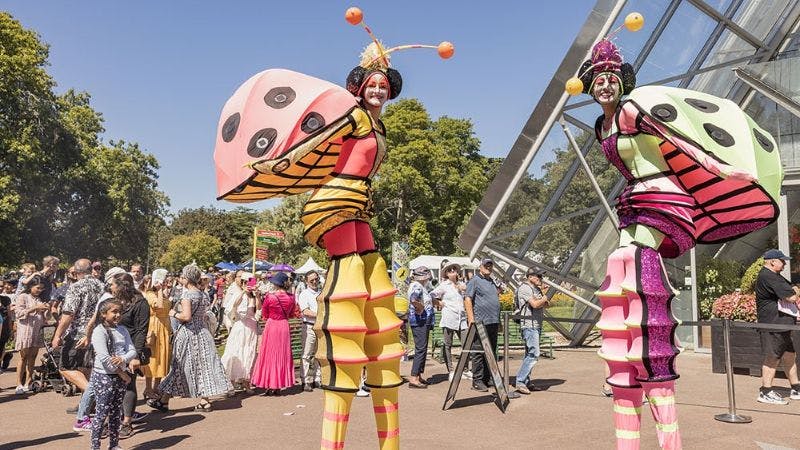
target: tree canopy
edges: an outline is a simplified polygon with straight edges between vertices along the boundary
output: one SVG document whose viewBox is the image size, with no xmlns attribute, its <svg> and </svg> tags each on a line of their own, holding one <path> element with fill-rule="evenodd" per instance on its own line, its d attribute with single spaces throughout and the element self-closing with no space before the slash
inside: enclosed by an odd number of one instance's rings
<svg viewBox="0 0 800 450">
<path fill-rule="evenodd" d="M 37 260 L 47 254 L 56 254 L 68 260 L 83 256 L 126 262 L 145 259 L 152 227 L 160 221 L 169 200 L 157 187 L 158 160 L 134 144 L 121 141 L 104 143 L 100 136 L 104 132 L 102 115 L 90 106 L 90 94 L 68 90 L 59 96 L 54 92 L 55 82 L 46 70 L 49 49 L 33 31 L 25 29 L 7 13 L 0 12 L 0 230 L 0 264 L 11 264 L 26 260 Z"/>
</svg>

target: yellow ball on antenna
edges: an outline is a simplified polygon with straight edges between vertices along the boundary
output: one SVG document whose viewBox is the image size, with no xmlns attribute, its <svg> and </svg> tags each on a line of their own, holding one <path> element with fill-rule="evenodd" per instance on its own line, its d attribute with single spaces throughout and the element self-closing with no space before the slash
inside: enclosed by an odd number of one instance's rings
<svg viewBox="0 0 800 450">
<path fill-rule="evenodd" d="M 644 18 L 640 13 L 636 12 L 632 12 L 625 17 L 624 23 L 625 27 L 630 31 L 635 32 L 639 30 L 643 27 L 644 23 Z"/>
<path fill-rule="evenodd" d="M 570 95 L 580 95 L 583 91 L 583 83 L 578 77 L 573 77 L 568 80 L 565 85 L 565 91 Z"/>
</svg>

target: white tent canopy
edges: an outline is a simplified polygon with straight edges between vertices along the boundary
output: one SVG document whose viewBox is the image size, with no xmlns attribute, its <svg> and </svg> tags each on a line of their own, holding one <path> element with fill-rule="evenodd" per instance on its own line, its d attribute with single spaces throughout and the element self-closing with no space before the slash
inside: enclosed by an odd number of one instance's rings
<svg viewBox="0 0 800 450">
<path fill-rule="evenodd" d="M 409 269 L 413 270 L 414 269 L 421 266 L 425 266 L 433 271 L 437 275 L 443 261 L 445 260 L 449 263 L 457 263 L 464 269 L 475 269 L 480 265 L 480 261 L 477 259 L 471 259 L 468 257 L 448 256 L 426 255 L 422 255 L 409 262 Z"/>
<path fill-rule="evenodd" d="M 293 272 L 300 274 L 304 274 L 310 272 L 325 272 L 325 270 L 314 261 L 312 257 L 309 257 L 307 261 L 300 267 Z"/>
</svg>

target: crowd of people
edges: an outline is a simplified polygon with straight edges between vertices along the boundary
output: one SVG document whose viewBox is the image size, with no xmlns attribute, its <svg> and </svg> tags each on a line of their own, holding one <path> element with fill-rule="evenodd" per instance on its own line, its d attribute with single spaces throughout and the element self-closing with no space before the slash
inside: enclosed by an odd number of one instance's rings
<svg viewBox="0 0 800 450">
<path fill-rule="evenodd" d="M 35 394 L 32 379 L 41 347 L 56 356 L 60 375 L 82 393 L 77 406 L 67 412 L 75 414 L 74 431 L 91 433 L 91 448 L 99 448 L 101 437 L 108 436 L 112 448 L 134 433 L 134 424 L 146 420 L 147 413 L 136 411 L 139 396 L 136 379 L 144 378 L 143 401 L 153 409 L 167 411 L 171 397 L 196 398 L 196 412 L 212 412 L 214 400 L 239 392 L 254 394 L 257 388 L 266 396 L 281 395 L 295 385 L 295 368 L 291 345 L 290 319 L 299 319 L 302 344 L 300 379 L 303 391 L 310 392 L 320 387 L 320 366 L 316 358 L 317 338 L 314 330 L 318 298 L 324 283 L 324 272 L 309 272 L 303 277 L 284 272 L 266 272 L 258 276 L 242 270 L 231 272 L 210 270 L 205 273 L 195 265 L 187 265 L 178 275 L 159 268 L 146 275 L 141 264 L 104 269 L 101 263 L 79 258 L 67 269 L 59 271 L 59 258 L 47 256 L 40 271 L 30 262 L 3 278 L 1 350 L 14 334 L 14 350 L 19 354 L 17 395 Z M 397 314 L 410 328 L 413 339 L 413 362 L 407 384 L 411 389 L 426 389 L 431 381 L 424 376 L 430 336 L 437 314 L 441 314 L 444 362 L 452 381 L 454 366 L 452 351 L 455 336 L 462 341 L 469 323 L 477 319 L 484 322 L 496 342 L 499 315 L 498 288 L 491 276 L 492 260 L 484 260 L 478 275 L 465 281 L 460 265 L 446 263 L 441 269 L 442 280 L 432 280 L 432 271 L 423 266 L 414 269 L 407 283 L 407 302 L 400 302 Z M 483 392 L 492 383 L 485 363 L 477 353 L 463 377 L 473 379 L 473 388 Z M 529 353 L 529 372 L 538 356 L 538 349 Z M 357 396 L 371 395 L 363 379 Z M 519 391 L 526 394 L 527 377 L 522 376 Z M 54 328 L 51 338 L 44 339 L 46 327 Z M 225 345 L 220 358 L 217 345 Z M 409 350 L 407 335 L 403 345 Z M 0 354 L 0 361 L 11 359 Z"/>
</svg>

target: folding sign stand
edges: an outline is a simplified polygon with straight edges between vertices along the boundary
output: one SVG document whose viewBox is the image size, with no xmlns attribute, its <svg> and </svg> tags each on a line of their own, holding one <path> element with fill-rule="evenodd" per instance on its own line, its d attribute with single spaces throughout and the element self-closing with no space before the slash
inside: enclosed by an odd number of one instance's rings
<svg viewBox="0 0 800 450">
<path fill-rule="evenodd" d="M 509 398 L 505 383 L 499 371 L 499 368 L 489 339 L 485 327 L 482 322 L 472 324 L 468 330 L 465 340 L 462 344 L 462 350 L 443 405 L 443 410 L 447 410 L 455 400 L 455 398 L 463 372 L 469 359 L 470 354 L 475 353 L 484 353 L 493 381 L 496 394 L 495 403 L 504 414 L 509 403 Z M 476 332 L 482 348 L 477 350 L 473 349 L 473 343 L 476 336 Z M 477 373 L 472 376 L 479 376 Z"/>
</svg>

